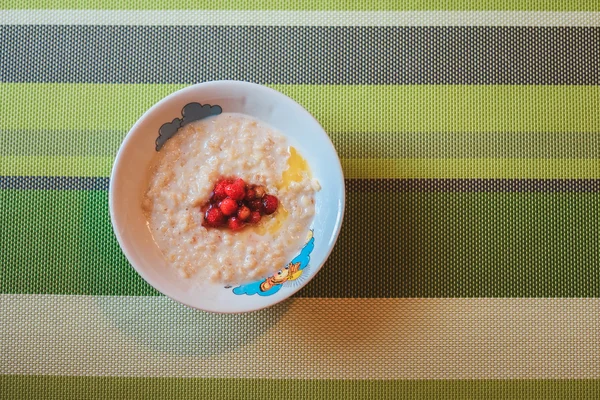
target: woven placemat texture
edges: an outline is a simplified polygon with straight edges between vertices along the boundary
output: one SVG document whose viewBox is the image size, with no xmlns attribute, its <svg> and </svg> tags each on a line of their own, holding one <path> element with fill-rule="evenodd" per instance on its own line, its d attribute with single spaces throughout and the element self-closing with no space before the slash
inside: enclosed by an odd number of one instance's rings
<svg viewBox="0 0 600 400">
<path fill-rule="evenodd" d="M 600 4 L 596 1 L 503 0 L 395 1 L 262 0 L 258 1 L 118 0 L 4 0 L 0 10 L 0 398 L 104 399 L 165 398 L 366 399 L 445 398 L 600 399 Z M 246 80 L 271 86 L 300 102 L 322 123 L 339 153 L 346 177 L 347 209 L 339 241 L 322 271 L 290 301 L 246 315 L 214 315 L 187 309 L 157 293 L 129 266 L 114 237 L 107 208 L 110 168 L 123 137 L 142 113 L 161 98 L 190 84 L 218 79 Z"/>
</svg>

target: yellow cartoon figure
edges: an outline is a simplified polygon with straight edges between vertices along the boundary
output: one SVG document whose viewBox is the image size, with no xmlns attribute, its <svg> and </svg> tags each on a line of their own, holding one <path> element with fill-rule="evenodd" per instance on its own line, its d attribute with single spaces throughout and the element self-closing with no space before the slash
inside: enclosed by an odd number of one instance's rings
<svg viewBox="0 0 600 400">
<path fill-rule="evenodd" d="M 302 263 L 298 262 L 293 264 L 291 263 L 287 266 L 270 277 L 265 280 L 260 286 L 261 291 L 265 292 L 269 290 L 276 285 L 280 285 L 288 281 L 295 280 L 301 275 L 301 271 L 299 269 L 301 264 Z"/>
<path fill-rule="evenodd" d="M 278 292 L 286 282 L 293 281 L 300 279 L 307 268 L 310 260 L 310 255 L 314 248 L 315 239 L 311 230 L 307 236 L 307 240 L 306 244 L 300 252 L 287 266 L 268 278 L 252 282 L 233 288 L 233 293 L 237 295 L 247 295 L 270 296 Z"/>
</svg>

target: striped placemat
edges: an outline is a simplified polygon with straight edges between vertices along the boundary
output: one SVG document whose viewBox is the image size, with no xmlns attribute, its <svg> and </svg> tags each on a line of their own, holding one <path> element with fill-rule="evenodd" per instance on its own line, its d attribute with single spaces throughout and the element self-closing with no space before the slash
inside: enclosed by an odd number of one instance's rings
<svg viewBox="0 0 600 400">
<path fill-rule="evenodd" d="M 317 399 L 483 398 L 600 399 L 600 3 L 596 0 L 565 1 L 537 0 L 357 1 L 305 0 L 210 1 L 168 0 L 2 0 L 0 10 L 0 398 L 148 399 Z M 215 315 L 187 309 L 158 294 L 135 273 L 122 254 L 112 232 L 107 205 L 108 178 L 116 151 L 129 128 L 145 110 L 164 96 L 190 84 L 217 79 L 247 80 L 271 86 L 300 102 L 321 122 L 338 150 L 346 175 L 347 209 L 343 229 L 331 258 L 313 281 L 288 302 L 245 315 Z"/>
</svg>

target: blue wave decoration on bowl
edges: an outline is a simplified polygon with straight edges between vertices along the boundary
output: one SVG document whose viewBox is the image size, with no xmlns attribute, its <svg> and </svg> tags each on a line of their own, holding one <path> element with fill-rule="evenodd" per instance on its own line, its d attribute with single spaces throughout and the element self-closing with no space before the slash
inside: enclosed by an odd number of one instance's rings
<svg viewBox="0 0 600 400">
<path fill-rule="evenodd" d="M 156 151 L 158 152 L 169 139 L 175 135 L 180 128 L 194 121 L 221 114 L 223 110 L 222 110 L 221 106 L 217 105 L 202 104 L 193 102 L 194 103 L 189 103 L 182 108 L 182 118 L 176 118 L 169 122 L 162 125 L 159 130 L 159 135 L 156 140 Z"/>
<path fill-rule="evenodd" d="M 278 271 L 270 277 L 233 288 L 233 293 L 237 295 L 249 295 L 270 296 L 278 292 L 282 287 L 288 283 L 301 279 L 304 272 L 308 270 L 308 266 L 310 261 L 310 255 L 314 248 L 314 239 L 312 229 L 309 233 L 309 237 L 305 245 L 299 254 L 284 268 Z"/>
</svg>

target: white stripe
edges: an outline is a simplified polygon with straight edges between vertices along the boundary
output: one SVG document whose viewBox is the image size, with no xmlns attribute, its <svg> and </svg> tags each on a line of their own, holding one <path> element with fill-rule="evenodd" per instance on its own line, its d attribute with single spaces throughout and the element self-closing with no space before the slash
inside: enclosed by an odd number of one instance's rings
<svg viewBox="0 0 600 400">
<path fill-rule="evenodd" d="M 132 297 L 21 295 L 0 295 L 1 339 L 0 374 L 33 374 L 56 375 L 222 377 L 365 379 L 549 379 L 600 378 L 600 299 L 294 299 L 269 309 L 245 315 L 214 315 L 191 310 L 162 297 Z"/>
<path fill-rule="evenodd" d="M 232 26 L 236 25 L 255 26 L 595 26 L 600 26 L 600 12 L 507 11 L 319 11 L 251 11 L 229 10 L 0 10 L 0 24 L 5 25 L 181 25 L 215 25 Z"/>
</svg>

